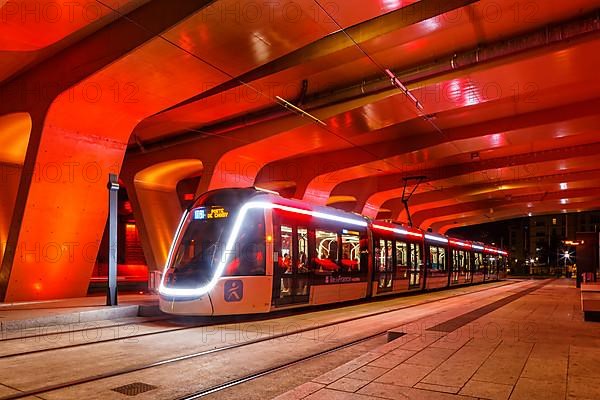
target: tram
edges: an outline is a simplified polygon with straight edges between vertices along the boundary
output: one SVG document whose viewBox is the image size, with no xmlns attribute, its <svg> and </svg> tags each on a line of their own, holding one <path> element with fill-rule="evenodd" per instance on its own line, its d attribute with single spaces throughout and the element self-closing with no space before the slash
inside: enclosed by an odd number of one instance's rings
<svg viewBox="0 0 600 400">
<path fill-rule="evenodd" d="M 360 215 L 328 207 L 310 205 L 305 202 L 281 197 L 277 193 L 255 188 L 236 188 L 211 191 L 200 196 L 183 214 L 170 249 L 159 290 L 160 309 L 166 313 L 180 315 L 222 315 L 264 313 L 280 309 L 341 302 L 408 292 L 437 289 L 504 279 L 508 253 L 502 250 L 476 242 L 465 241 L 388 222 L 369 219 Z"/>
</svg>

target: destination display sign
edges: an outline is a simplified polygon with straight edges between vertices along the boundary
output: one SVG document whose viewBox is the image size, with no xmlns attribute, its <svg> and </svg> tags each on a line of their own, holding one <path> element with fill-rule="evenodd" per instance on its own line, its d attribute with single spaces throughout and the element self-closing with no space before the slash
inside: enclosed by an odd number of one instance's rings
<svg viewBox="0 0 600 400">
<path fill-rule="evenodd" d="M 212 207 L 208 209 L 204 207 L 194 209 L 194 220 L 200 220 L 219 219 L 228 218 L 229 212 L 223 207 Z"/>
</svg>

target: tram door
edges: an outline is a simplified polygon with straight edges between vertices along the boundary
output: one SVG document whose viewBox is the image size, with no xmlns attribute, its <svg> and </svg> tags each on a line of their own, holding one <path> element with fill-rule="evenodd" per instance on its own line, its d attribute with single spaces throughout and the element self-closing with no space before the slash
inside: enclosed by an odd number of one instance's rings
<svg viewBox="0 0 600 400">
<path fill-rule="evenodd" d="M 308 253 L 308 228 L 289 225 L 281 225 L 275 228 L 276 234 L 279 236 L 276 245 L 278 248 L 277 262 L 274 268 L 273 295 L 274 303 L 278 305 L 304 303 L 308 302 L 310 290 L 310 272 L 307 255 Z"/>
<path fill-rule="evenodd" d="M 393 280 L 394 270 L 392 241 L 390 240 L 379 239 L 375 251 L 375 270 L 377 274 L 378 288 L 378 292 L 392 291 L 393 286 Z"/>
<path fill-rule="evenodd" d="M 409 287 L 419 287 L 421 283 L 421 266 L 422 262 L 421 251 L 419 244 L 414 243 L 410 243 L 410 268 Z"/>
</svg>

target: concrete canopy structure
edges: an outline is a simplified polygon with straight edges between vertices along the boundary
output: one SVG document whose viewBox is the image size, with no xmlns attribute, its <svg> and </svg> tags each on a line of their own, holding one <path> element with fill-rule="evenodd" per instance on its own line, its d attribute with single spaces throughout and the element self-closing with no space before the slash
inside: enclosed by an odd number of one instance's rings
<svg viewBox="0 0 600 400">
<path fill-rule="evenodd" d="M 106 220 L 106 179 L 109 172 L 118 172 L 131 200 L 149 267 L 161 268 L 181 210 L 176 182 L 192 177 L 200 177 L 196 193 L 217 188 L 257 185 L 320 204 L 330 204 L 371 216 L 407 220 L 400 200 L 405 176 L 426 176 L 410 202 L 415 225 L 444 232 L 452 227 L 537 213 L 594 209 L 600 206 L 599 194 L 600 50 L 599 5 L 598 0 L 429 0 L 411 1 L 373 0 L 256 2 L 242 0 L 190 1 L 83 1 L 76 4 L 21 0 L 0 1 L 0 158 L 3 168 L 0 235 L 2 239 L 0 293 L 4 301 L 79 296 L 85 294 Z M 385 71 L 391 70 L 410 94 L 393 85 Z M 286 101 L 306 111 L 324 124 L 293 111 Z"/>
</svg>

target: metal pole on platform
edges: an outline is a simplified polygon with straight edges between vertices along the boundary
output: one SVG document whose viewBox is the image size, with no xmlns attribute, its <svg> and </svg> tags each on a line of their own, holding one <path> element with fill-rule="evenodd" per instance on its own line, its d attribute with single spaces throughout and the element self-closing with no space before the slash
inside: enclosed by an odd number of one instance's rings
<svg viewBox="0 0 600 400">
<path fill-rule="evenodd" d="M 108 282 L 106 306 L 114 306 L 118 305 L 117 292 L 117 229 L 118 195 L 119 186 L 117 174 L 109 174 L 109 179 L 107 187 L 109 191 L 109 235 L 108 274 Z"/>
</svg>

